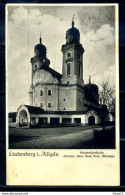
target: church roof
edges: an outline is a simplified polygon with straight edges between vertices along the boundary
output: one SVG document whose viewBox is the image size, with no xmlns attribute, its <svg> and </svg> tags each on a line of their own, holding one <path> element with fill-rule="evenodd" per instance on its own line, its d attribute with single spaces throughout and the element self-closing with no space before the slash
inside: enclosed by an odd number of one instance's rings
<svg viewBox="0 0 125 195">
<path fill-rule="evenodd" d="M 16 116 L 17 112 L 10 112 L 9 114 L 9 118 L 14 117 Z"/>
<path fill-rule="evenodd" d="M 82 114 L 80 115 L 85 114 L 87 114 L 88 111 L 93 110 L 97 112 L 101 112 L 100 108 L 96 108 L 91 106 L 85 107 L 84 106 L 82 111 L 69 111 L 65 110 L 59 111 L 47 111 L 41 108 L 36 106 L 25 105 L 23 106 L 27 107 L 28 110 L 30 114 L 51 114 L 49 115 L 53 114 L 64 115 L 63 117 L 66 115 L 73 115 L 73 114 L 77 115 Z"/>
<path fill-rule="evenodd" d="M 76 43 L 79 42 L 80 37 L 80 33 L 78 29 L 74 27 L 74 18 L 73 16 L 72 24 L 72 28 L 68 29 L 66 32 L 66 39 L 68 39 L 68 36 L 70 40 L 67 41 L 67 43 L 71 43 L 72 42 Z"/>
<path fill-rule="evenodd" d="M 78 29 L 74 27 L 71 28 L 66 31 L 66 39 L 67 37 L 67 36 L 72 35 L 74 39 L 75 38 L 81 39 L 80 38 L 80 34 Z"/>
<path fill-rule="evenodd" d="M 25 105 L 28 109 L 29 113 L 34 114 L 42 114 L 44 111 L 42 108 L 34 106 Z"/>
<path fill-rule="evenodd" d="M 46 49 L 45 45 L 42 44 L 42 39 L 40 35 L 40 43 L 36 45 L 35 45 L 34 49 L 36 50 L 34 51 L 38 50 L 40 55 L 44 55 L 43 54 L 45 55 L 46 53 Z"/>
<path fill-rule="evenodd" d="M 64 114 L 68 115 L 77 114 L 75 115 L 80 114 L 86 114 L 87 113 L 89 109 L 84 107 L 84 110 L 82 111 L 65 111 L 67 110 L 59 111 L 45 111 L 45 110 L 41 108 L 36 106 L 25 105 L 23 106 L 27 107 L 30 114 Z"/>
<path fill-rule="evenodd" d="M 87 101 L 92 102 L 96 104 L 98 104 L 98 100 L 97 100 L 96 96 L 98 96 L 98 86 L 95 84 L 90 83 L 85 85 L 84 86 L 84 96 Z"/>
<path fill-rule="evenodd" d="M 50 72 L 51 73 L 53 77 L 55 77 L 60 80 L 62 77 L 62 75 L 53 69 L 48 66 L 44 65 L 41 65 L 43 66 L 39 69 L 43 69 Z"/>
<path fill-rule="evenodd" d="M 85 109 L 82 111 L 65 111 L 67 110 L 61 111 L 44 111 L 44 114 L 61 114 L 62 116 L 62 114 L 67 115 L 71 115 L 76 114 L 74 115 L 81 114 L 86 114 L 88 110 L 89 109 Z M 64 117 L 65 116 L 63 116 L 63 117 Z"/>
<path fill-rule="evenodd" d="M 36 45 L 35 46 L 35 50 L 44 51 L 46 52 L 46 47 L 42 44 L 38 44 Z"/>
</svg>

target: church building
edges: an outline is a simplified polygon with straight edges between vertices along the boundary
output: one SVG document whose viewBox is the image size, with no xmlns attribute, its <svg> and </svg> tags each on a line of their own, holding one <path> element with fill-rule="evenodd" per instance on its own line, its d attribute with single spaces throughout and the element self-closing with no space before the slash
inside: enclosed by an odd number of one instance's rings
<svg viewBox="0 0 125 195">
<path fill-rule="evenodd" d="M 74 21 L 73 19 L 71 28 L 66 31 L 66 42 L 61 48 L 62 53 L 63 57 L 62 70 L 62 75 L 50 67 L 50 61 L 46 55 L 47 51 L 46 47 L 42 43 L 42 38 L 40 37 L 39 43 L 34 48 L 34 56 L 31 60 L 32 71 L 31 80 L 30 93 L 29 91 L 30 101 L 30 105 L 22 105 L 17 109 L 16 123 L 17 127 L 28 127 L 26 128 L 35 127 L 40 127 L 43 125 L 76 124 L 83 124 L 81 125 L 91 124 L 91 125 L 100 123 L 100 119 L 98 111 L 99 101 L 98 86 L 91 83 L 91 79 L 89 77 L 89 83 L 85 85 L 84 83 L 83 76 L 84 67 L 83 63 L 84 59 L 83 55 L 85 50 L 80 42 L 80 33 L 78 29 L 74 25 Z M 89 105 L 93 105 L 90 107 Z"/>
</svg>

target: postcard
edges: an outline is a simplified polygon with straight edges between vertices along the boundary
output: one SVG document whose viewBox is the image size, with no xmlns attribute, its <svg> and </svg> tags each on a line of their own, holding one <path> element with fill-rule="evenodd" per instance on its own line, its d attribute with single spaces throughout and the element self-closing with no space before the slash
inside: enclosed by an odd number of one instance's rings
<svg viewBox="0 0 125 195">
<path fill-rule="evenodd" d="M 119 69 L 118 4 L 63 4 L 7 4 L 6 7 L 6 159 L 7 185 L 51 186 L 120 186 L 119 131 Z"/>
</svg>

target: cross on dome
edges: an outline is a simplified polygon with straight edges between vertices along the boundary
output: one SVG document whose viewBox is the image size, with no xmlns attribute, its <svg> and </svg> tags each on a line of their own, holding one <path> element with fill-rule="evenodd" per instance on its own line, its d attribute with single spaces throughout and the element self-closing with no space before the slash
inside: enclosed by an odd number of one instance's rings
<svg viewBox="0 0 125 195">
<path fill-rule="evenodd" d="M 42 44 L 41 31 L 40 33 L 40 44 Z"/>
<path fill-rule="evenodd" d="M 89 84 L 91 84 L 91 76 L 89 74 Z"/>
<path fill-rule="evenodd" d="M 72 22 L 72 28 L 74 28 L 74 19 L 75 15 L 73 13 Z"/>
</svg>

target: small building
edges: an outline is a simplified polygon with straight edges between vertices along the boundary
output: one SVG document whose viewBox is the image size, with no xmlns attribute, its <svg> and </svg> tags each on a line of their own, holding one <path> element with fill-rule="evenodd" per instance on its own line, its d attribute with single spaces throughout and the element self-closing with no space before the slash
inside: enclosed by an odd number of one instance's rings
<svg viewBox="0 0 125 195">
<path fill-rule="evenodd" d="M 8 114 L 9 122 L 9 127 L 16 127 L 16 118 L 17 112 L 11 112 Z"/>
<path fill-rule="evenodd" d="M 80 42 L 80 33 L 78 29 L 74 25 L 74 21 L 72 21 L 72 27 L 66 31 L 66 42 L 61 48 L 62 53 L 63 57 L 62 70 L 62 75 L 50 67 L 50 61 L 47 57 L 47 51 L 46 47 L 42 43 L 42 39 L 40 36 L 40 42 L 34 48 L 35 55 L 31 60 L 32 71 L 31 80 L 30 93 L 29 91 L 30 101 L 30 105 L 22 105 L 18 108 L 17 113 L 16 119 L 17 127 L 26 127 L 39 126 L 45 124 L 82 124 L 84 125 L 89 124 L 91 125 L 100 123 L 100 116 L 94 107 L 99 107 L 99 101 L 98 86 L 91 83 L 91 79 L 89 79 L 89 84 L 84 85 L 83 74 L 83 55 L 85 50 Z M 90 104 L 94 104 L 93 109 L 88 108 L 85 103 Z"/>
<path fill-rule="evenodd" d="M 11 112 L 7 115 L 9 115 L 9 122 L 16 122 L 16 116 L 17 112 Z"/>
</svg>

